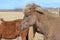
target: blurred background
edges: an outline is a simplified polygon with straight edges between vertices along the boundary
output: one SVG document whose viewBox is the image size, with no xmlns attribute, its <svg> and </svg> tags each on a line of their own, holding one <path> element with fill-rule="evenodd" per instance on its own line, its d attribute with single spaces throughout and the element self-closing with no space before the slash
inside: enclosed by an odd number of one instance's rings
<svg viewBox="0 0 60 40">
<path fill-rule="evenodd" d="M 17 9 L 24 8 L 26 4 L 31 3 L 35 3 L 39 5 L 44 8 L 59 8 L 60 6 L 60 0 L 0 0 L 0 9 Z"/>
</svg>

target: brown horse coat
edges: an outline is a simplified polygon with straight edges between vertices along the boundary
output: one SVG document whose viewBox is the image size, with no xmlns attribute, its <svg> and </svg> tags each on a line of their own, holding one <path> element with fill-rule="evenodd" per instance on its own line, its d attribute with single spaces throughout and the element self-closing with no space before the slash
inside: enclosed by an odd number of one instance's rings
<svg viewBox="0 0 60 40">
<path fill-rule="evenodd" d="M 5 38 L 16 38 L 19 34 L 21 36 L 22 40 L 26 40 L 27 32 L 28 34 L 28 29 L 24 30 L 23 31 L 19 29 L 21 21 L 23 20 L 21 19 L 19 19 L 11 21 L 4 21 L 2 18 L 1 21 L 2 23 L 0 25 L 0 37 Z"/>
</svg>

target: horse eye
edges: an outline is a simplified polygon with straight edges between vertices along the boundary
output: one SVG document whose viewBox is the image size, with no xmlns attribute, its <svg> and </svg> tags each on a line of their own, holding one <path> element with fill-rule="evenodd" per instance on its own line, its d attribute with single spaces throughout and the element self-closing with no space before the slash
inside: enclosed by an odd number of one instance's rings
<svg viewBox="0 0 60 40">
<path fill-rule="evenodd" d="M 28 17 L 28 15 L 25 16 Z"/>
<path fill-rule="evenodd" d="M 28 15 L 24 15 L 27 17 L 28 17 L 32 14 L 26 14 Z"/>
<path fill-rule="evenodd" d="M 31 10 L 31 8 L 28 9 Z"/>
</svg>

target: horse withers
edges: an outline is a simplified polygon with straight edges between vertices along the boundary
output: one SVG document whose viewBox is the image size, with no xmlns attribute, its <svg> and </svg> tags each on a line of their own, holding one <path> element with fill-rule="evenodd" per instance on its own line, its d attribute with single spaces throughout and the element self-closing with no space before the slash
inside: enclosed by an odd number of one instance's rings
<svg viewBox="0 0 60 40">
<path fill-rule="evenodd" d="M 29 10 L 31 11 L 27 12 L 24 12 L 25 15 L 22 21 L 20 27 L 21 25 L 20 29 L 23 30 L 27 29 L 31 26 L 35 25 L 37 26 L 33 26 L 37 28 L 37 32 L 38 31 L 44 35 L 44 40 L 60 40 L 60 17 L 59 16 L 57 17 L 51 15 L 51 13 L 50 15 L 48 11 L 42 10 L 43 11 L 39 10 L 41 11 L 37 10 L 36 9 L 37 6 L 36 5 L 32 5 L 32 8 L 31 6 Z M 35 8 L 35 6 L 36 6 L 36 7 Z"/>
</svg>

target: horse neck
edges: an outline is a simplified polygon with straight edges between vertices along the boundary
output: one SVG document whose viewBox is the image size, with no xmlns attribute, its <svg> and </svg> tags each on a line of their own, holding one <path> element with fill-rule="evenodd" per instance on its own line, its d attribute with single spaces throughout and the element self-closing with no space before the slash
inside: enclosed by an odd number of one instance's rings
<svg viewBox="0 0 60 40">
<path fill-rule="evenodd" d="M 49 30 L 49 26 L 51 26 L 49 23 L 47 16 L 48 15 L 40 15 L 38 14 L 37 16 L 36 25 L 39 30 L 37 31 L 39 31 L 45 35 L 47 35 L 47 34 Z"/>
</svg>

